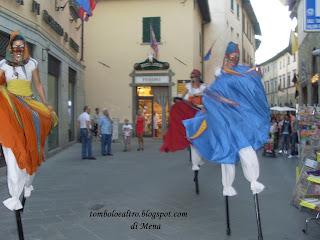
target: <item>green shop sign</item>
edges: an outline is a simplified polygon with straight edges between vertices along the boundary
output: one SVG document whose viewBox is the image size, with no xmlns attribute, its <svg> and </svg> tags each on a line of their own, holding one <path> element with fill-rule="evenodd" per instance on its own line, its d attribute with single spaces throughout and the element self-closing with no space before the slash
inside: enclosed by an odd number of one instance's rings
<svg viewBox="0 0 320 240">
<path fill-rule="evenodd" d="M 154 58 L 147 58 L 144 62 L 138 63 L 135 64 L 134 67 L 135 70 L 165 70 L 169 69 L 170 66 L 168 62 L 161 62 L 157 60 Z"/>
</svg>

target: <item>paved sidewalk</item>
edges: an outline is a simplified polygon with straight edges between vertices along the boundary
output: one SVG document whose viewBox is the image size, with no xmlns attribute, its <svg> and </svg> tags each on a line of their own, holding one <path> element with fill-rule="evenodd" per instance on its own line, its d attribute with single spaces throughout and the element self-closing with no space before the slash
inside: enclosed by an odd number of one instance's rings
<svg viewBox="0 0 320 240">
<path fill-rule="evenodd" d="M 168 154 L 158 152 L 160 141 L 147 138 L 144 152 L 138 152 L 135 147 L 132 152 L 122 152 L 121 144 L 113 144 L 114 156 L 100 157 L 99 143 L 95 143 L 94 148 L 98 160 L 81 160 L 80 155 L 80 144 L 76 144 L 47 160 L 40 169 L 34 183 L 35 189 L 31 198 L 27 200 L 25 210 L 23 214 L 23 221 L 26 240 L 215 240 L 257 240 L 257 235 L 253 197 L 249 190 L 249 183 L 244 179 L 240 166 L 237 167 L 235 187 L 238 192 L 237 196 L 230 198 L 230 211 L 232 235 L 228 238 L 225 234 L 225 217 L 224 198 L 222 197 L 221 174 L 219 166 L 207 163 L 202 168 L 200 174 L 200 196 L 195 195 L 194 191 L 193 178 L 187 151 Z M 304 225 L 304 219 L 310 215 L 291 206 L 290 202 L 294 186 L 296 159 L 264 158 L 261 161 L 261 181 L 268 187 L 260 196 L 260 203 L 264 237 L 265 240 L 320 240 L 320 230 L 319 225 L 310 224 L 309 235 L 304 235 L 301 231 Z M 14 214 L 0 204 L 0 240 L 18 240 Z M 164 217 L 160 220 L 142 216 L 142 210 L 156 211 L 173 214 L 186 212 L 188 216 L 172 217 Z M 98 212 L 112 214 L 113 210 L 120 212 L 137 212 L 141 217 L 97 217 Z M 0 198 L 2 202 L 8 195 L 4 176 L 0 177 Z M 143 224 L 150 229 L 129 229 L 136 221 L 139 227 Z"/>
</svg>

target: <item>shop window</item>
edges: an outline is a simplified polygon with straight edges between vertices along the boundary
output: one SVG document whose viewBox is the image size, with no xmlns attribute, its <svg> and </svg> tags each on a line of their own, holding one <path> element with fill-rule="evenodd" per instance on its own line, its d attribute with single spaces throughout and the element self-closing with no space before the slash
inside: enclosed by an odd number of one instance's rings
<svg viewBox="0 0 320 240">
<path fill-rule="evenodd" d="M 1 61 L 4 57 L 5 59 L 6 49 L 9 42 L 9 38 L 10 38 L 9 34 L 8 34 L 4 32 L 0 31 L 0 59 Z"/>
<path fill-rule="evenodd" d="M 244 15 L 243 14 L 242 21 L 242 32 L 245 33 L 246 20 L 246 16 Z"/>
<path fill-rule="evenodd" d="M 59 87 L 60 65 L 60 61 L 52 56 L 50 55 L 49 54 L 48 61 L 48 77 L 47 82 L 48 86 L 47 97 L 48 103 L 54 108 L 55 112 L 59 113 L 59 107 L 58 109 L 59 103 Z M 51 133 L 48 138 L 48 149 L 51 150 L 57 148 L 59 143 L 58 138 L 59 134 L 58 130 L 58 126 L 51 131 Z"/>
<path fill-rule="evenodd" d="M 151 39 L 150 40 L 150 35 L 151 37 L 150 30 L 152 26 L 153 31 L 154 31 L 157 42 L 160 42 L 161 40 L 161 28 L 160 24 L 161 22 L 161 18 L 159 17 L 144 17 L 143 20 L 143 43 L 150 43 Z"/>
<path fill-rule="evenodd" d="M 279 76 L 279 85 L 278 89 L 279 91 L 282 87 L 282 78 L 283 77 Z"/>
<path fill-rule="evenodd" d="M 70 68 L 69 69 L 69 73 L 68 92 L 68 129 L 69 141 L 73 141 L 75 138 L 75 94 L 76 75 L 77 73 L 76 71 Z"/>
<path fill-rule="evenodd" d="M 148 97 L 153 96 L 152 89 L 150 86 L 140 86 L 142 87 L 137 87 L 137 95 L 143 97 L 141 96 L 145 97 Z"/>
<path fill-rule="evenodd" d="M 244 48 L 243 47 L 242 54 L 242 62 L 245 63 L 246 63 L 246 52 Z"/>
<path fill-rule="evenodd" d="M 232 13 L 234 10 L 234 0 L 230 0 L 231 8 Z"/>
<path fill-rule="evenodd" d="M 237 18 L 239 21 L 240 17 L 240 6 L 237 2 Z"/>
</svg>

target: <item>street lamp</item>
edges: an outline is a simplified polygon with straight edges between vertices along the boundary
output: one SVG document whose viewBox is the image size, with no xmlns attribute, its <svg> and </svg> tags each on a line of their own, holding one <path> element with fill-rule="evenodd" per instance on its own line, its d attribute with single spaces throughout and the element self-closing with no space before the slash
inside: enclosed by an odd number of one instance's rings
<svg viewBox="0 0 320 240">
<path fill-rule="evenodd" d="M 313 56 L 320 56 L 320 48 L 313 50 L 312 53 Z"/>
</svg>

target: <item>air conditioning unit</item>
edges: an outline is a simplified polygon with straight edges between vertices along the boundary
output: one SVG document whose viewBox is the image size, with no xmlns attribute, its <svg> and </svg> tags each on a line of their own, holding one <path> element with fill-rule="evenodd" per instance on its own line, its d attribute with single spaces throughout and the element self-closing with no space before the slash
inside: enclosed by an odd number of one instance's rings
<svg viewBox="0 0 320 240">
<path fill-rule="evenodd" d="M 20 5 L 24 5 L 24 1 L 22 0 L 16 0 L 16 3 Z"/>
<path fill-rule="evenodd" d="M 320 49 L 319 48 L 314 50 L 312 52 L 313 57 L 314 56 L 320 56 Z"/>
</svg>

